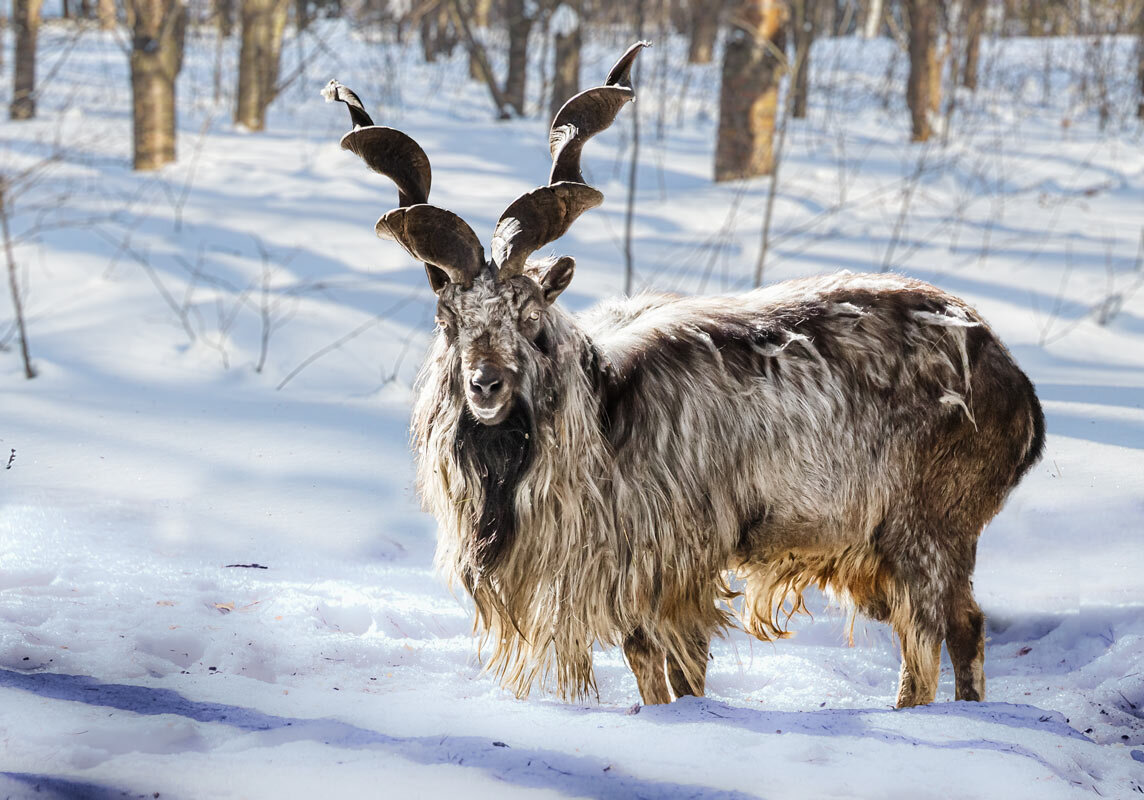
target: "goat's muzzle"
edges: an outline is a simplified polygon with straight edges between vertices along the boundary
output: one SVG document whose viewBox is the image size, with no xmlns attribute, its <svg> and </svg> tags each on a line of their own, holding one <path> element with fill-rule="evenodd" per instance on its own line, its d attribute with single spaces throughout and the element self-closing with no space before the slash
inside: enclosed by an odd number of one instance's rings
<svg viewBox="0 0 1144 800">
<path fill-rule="evenodd" d="M 511 394 L 507 372 L 501 367 L 491 362 L 480 362 L 468 378 L 468 402 L 474 417 L 480 422 L 486 425 L 496 425 L 504 420 L 511 409 Z"/>
</svg>

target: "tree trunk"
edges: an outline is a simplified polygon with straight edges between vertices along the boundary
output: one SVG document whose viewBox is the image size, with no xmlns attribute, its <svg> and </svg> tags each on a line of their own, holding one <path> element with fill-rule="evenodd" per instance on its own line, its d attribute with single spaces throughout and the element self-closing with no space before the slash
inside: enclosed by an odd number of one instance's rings
<svg viewBox="0 0 1144 800">
<path fill-rule="evenodd" d="M 1137 114 L 1138 118 L 1144 120 L 1144 7 L 1140 8 L 1136 26 L 1138 34 L 1137 43 L 1137 87 L 1138 103 Z"/>
<path fill-rule="evenodd" d="M 454 26 L 466 41 L 469 58 L 469 76 L 475 80 L 482 80 L 484 76 L 483 68 L 480 62 L 480 58 L 473 47 L 468 47 L 467 38 L 463 29 L 456 21 L 456 9 L 454 4 L 452 9 Z M 484 28 L 488 27 L 492 4 L 491 0 L 476 0 L 471 11 L 471 22 L 473 27 Z"/>
<path fill-rule="evenodd" d="M 436 19 L 433 41 L 433 45 L 436 55 L 443 55 L 447 58 L 451 56 L 458 41 L 457 34 L 450 22 L 448 5 L 442 1 L 437 7 L 433 13 Z"/>
<path fill-rule="evenodd" d="M 637 105 L 632 111 L 631 159 L 629 164 L 627 202 L 625 207 L 623 249 L 624 257 L 624 295 L 630 295 L 632 290 L 634 275 L 633 225 L 637 191 L 640 144 L 640 109 Z M 642 43 L 644 37 L 645 15 L 645 0 L 635 0 L 634 5 L 635 39 Z M 641 86 L 641 64 L 638 60 L 635 65 L 631 85 Z"/>
<path fill-rule="evenodd" d="M 863 29 L 863 36 L 867 39 L 872 39 L 878 37 L 882 28 L 883 18 L 883 0 L 868 0 L 866 7 L 866 14 Z"/>
<path fill-rule="evenodd" d="M 470 55 L 470 70 L 475 65 L 480 79 L 486 83 L 497 111 L 497 118 L 501 120 L 509 119 L 512 115 L 507 101 L 495 77 L 483 46 L 474 36 L 468 22 L 467 11 L 462 5 L 460 0 L 449 0 L 453 24 L 459 29 Z"/>
<path fill-rule="evenodd" d="M 133 36 L 130 64 L 133 99 L 134 170 L 152 170 L 174 161 L 176 156 L 176 79 L 182 65 L 187 15 L 186 6 L 179 0 L 130 0 L 129 11 Z"/>
<path fill-rule="evenodd" d="M 432 14 L 423 14 L 419 23 L 419 38 L 422 51 L 423 60 L 426 64 L 435 62 L 436 58 L 436 53 L 433 28 L 434 22 Z"/>
<path fill-rule="evenodd" d="M 461 25 L 456 22 L 456 9 L 455 5 L 449 10 L 453 13 L 451 17 L 454 26 L 463 39 L 466 39 L 466 44 L 469 56 L 469 76 L 475 80 L 481 80 L 485 77 L 480 59 L 472 47 L 467 47 L 467 39 Z M 489 16 L 491 12 L 492 0 L 475 0 L 470 15 L 472 27 L 487 28 L 489 24 Z"/>
<path fill-rule="evenodd" d="M 288 14 L 289 0 L 243 0 L 241 14 L 241 45 L 239 59 L 239 80 L 234 121 L 252 131 L 264 131 L 267 108 L 276 95 L 282 42 Z"/>
<path fill-rule="evenodd" d="M 211 4 L 213 9 L 213 13 L 217 27 L 218 35 L 222 38 L 229 38 L 233 32 L 234 22 L 234 0 L 212 0 Z"/>
<path fill-rule="evenodd" d="M 1077 34 L 1075 23 L 1081 19 L 1079 10 L 1071 7 L 1067 0 L 1042 0 L 1037 3 L 1035 12 L 1031 13 L 1032 24 L 1038 29 L 1034 35 L 1045 35 L 1057 37 Z"/>
<path fill-rule="evenodd" d="M 300 32 L 307 30 L 312 20 L 312 17 L 310 9 L 309 0 L 295 0 L 295 22 L 297 31 Z"/>
<path fill-rule="evenodd" d="M 984 29 L 986 6 L 986 0 L 967 0 L 966 11 L 966 32 L 965 55 L 961 79 L 961 85 L 975 91 L 977 87 L 980 40 Z"/>
<path fill-rule="evenodd" d="M 1026 31 L 1027 35 L 1032 36 L 1042 35 L 1044 31 L 1043 18 L 1041 11 L 1041 3 L 1037 0 L 1027 0 L 1024 9 Z"/>
<path fill-rule="evenodd" d="M 827 32 L 828 37 L 838 35 L 837 30 L 841 23 L 843 17 L 839 14 L 840 8 L 840 2 L 822 2 L 817 9 L 819 19 L 815 20 L 814 16 L 808 16 L 812 23 L 816 25 L 817 30 Z"/>
<path fill-rule="evenodd" d="M 942 94 L 942 77 L 945 63 L 949 60 L 950 48 L 949 38 L 947 39 L 944 48 L 939 49 L 937 45 L 937 35 L 931 42 L 928 58 L 930 63 L 929 76 L 930 81 L 929 98 L 929 106 L 932 113 L 936 115 L 940 114 L 940 106 Z"/>
<path fill-rule="evenodd" d="M 450 56 L 457 42 L 457 36 L 450 23 L 450 12 L 449 3 L 441 2 L 424 8 L 419 23 L 419 30 L 423 59 L 427 63 L 434 63 L 440 55 Z"/>
<path fill-rule="evenodd" d="M 805 118 L 807 113 L 807 105 L 809 58 L 814 36 L 814 22 L 815 0 L 791 0 L 793 37 L 795 44 L 795 58 L 792 84 L 794 93 L 793 100 L 792 116 L 801 119 Z"/>
<path fill-rule="evenodd" d="M 473 5 L 472 14 L 472 24 L 477 27 L 488 27 L 490 23 L 490 16 L 492 8 L 492 0 L 476 0 Z"/>
<path fill-rule="evenodd" d="M 911 140 L 917 142 L 927 141 L 932 133 L 929 117 L 931 106 L 930 92 L 933 84 L 932 69 L 935 60 L 936 0 L 902 0 L 908 13 L 910 26 L 908 46 L 910 65 L 906 97 L 911 116 Z"/>
<path fill-rule="evenodd" d="M 690 19 L 690 32 L 688 62 L 694 64 L 706 64 L 711 62 L 718 35 L 721 0 L 688 0 Z"/>
<path fill-rule="evenodd" d="M 117 21 L 117 16 L 115 0 L 98 0 L 97 5 L 97 13 L 99 28 L 102 30 L 112 30 L 116 27 Z"/>
<path fill-rule="evenodd" d="M 506 0 L 506 18 L 509 36 L 508 69 L 503 92 L 506 99 L 518 115 L 524 116 L 525 111 L 525 94 L 526 90 L 528 37 L 534 20 L 529 14 L 530 3 L 526 0 Z"/>
<path fill-rule="evenodd" d="M 0 175 L 0 239 L 2 239 L 7 265 L 10 293 L 21 346 L 21 354 L 24 366 L 26 379 L 36 378 L 36 372 L 30 361 L 29 348 L 21 295 L 17 278 L 17 266 L 12 247 L 12 239 L 9 227 L 9 209 L 7 205 L 7 181 Z"/>
<path fill-rule="evenodd" d="M 1070 35 L 1074 33 L 1073 23 L 1077 18 L 1074 11 L 1066 0 L 1028 0 L 1025 10 L 1025 18 L 1028 36 L 1055 36 Z"/>
<path fill-rule="evenodd" d="M 715 166 L 715 181 L 723 181 L 768 174 L 773 171 L 773 136 L 778 105 L 778 90 L 784 67 L 785 33 L 789 12 L 784 0 L 744 0 L 735 12 L 724 55 Z"/>
<path fill-rule="evenodd" d="M 9 112 L 11 120 L 29 119 L 35 116 L 35 72 L 38 30 L 40 23 L 42 0 L 13 0 L 12 26 L 15 38 L 15 49 L 13 79 L 13 91 Z"/>
<path fill-rule="evenodd" d="M 550 105 L 550 119 L 554 119 L 556 114 L 566 101 L 579 92 L 580 55 L 582 40 L 580 17 L 581 0 L 572 0 L 563 4 L 552 16 L 554 35 L 555 64 Z"/>
</svg>

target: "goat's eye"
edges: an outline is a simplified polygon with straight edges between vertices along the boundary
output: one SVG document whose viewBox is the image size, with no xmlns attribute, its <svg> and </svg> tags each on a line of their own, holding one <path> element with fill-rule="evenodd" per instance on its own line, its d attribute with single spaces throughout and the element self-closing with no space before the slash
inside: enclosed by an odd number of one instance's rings
<svg viewBox="0 0 1144 800">
<path fill-rule="evenodd" d="M 529 319 L 533 321 L 538 320 L 540 316 L 540 312 L 537 310 L 533 310 L 529 315 Z"/>
</svg>

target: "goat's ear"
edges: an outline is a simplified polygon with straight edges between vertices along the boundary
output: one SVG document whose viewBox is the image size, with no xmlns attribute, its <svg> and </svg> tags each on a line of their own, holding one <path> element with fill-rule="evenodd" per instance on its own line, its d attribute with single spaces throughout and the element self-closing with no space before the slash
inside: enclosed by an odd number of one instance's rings
<svg viewBox="0 0 1144 800">
<path fill-rule="evenodd" d="M 430 264 L 425 264 L 425 269 L 431 288 L 435 294 L 439 294 L 450 281 L 448 274 L 443 270 Z"/>
<path fill-rule="evenodd" d="M 575 262 L 573 258 L 565 256 L 558 259 L 544 272 L 539 281 L 546 304 L 551 305 L 570 283 L 574 272 Z"/>
</svg>

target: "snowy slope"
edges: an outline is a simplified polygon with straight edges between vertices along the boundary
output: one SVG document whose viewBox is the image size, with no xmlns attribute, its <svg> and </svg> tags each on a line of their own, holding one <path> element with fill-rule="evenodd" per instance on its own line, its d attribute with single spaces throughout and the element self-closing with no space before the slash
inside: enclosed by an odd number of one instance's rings
<svg viewBox="0 0 1144 800">
<path fill-rule="evenodd" d="M 127 63 L 114 38 L 47 27 L 42 40 L 46 64 L 66 54 L 37 121 L 0 126 L 0 169 L 10 173 L 64 144 L 68 156 L 18 200 L 13 232 L 29 236 L 18 249 L 37 379 L 23 381 L 6 296 L 0 310 L 0 446 L 11 468 L 0 472 L 0 797 L 339 797 L 344 796 L 831 797 L 1134 796 L 1144 788 L 1144 272 L 1140 259 L 1144 166 L 1140 125 L 1116 116 L 1106 131 L 1077 87 L 1083 46 L 1058 42 L 1047 84 L 1040 41 L 992 44 L 982 96 L 960 95 L 947 145 L 908 146 L 899 92 L 883 108 L 888 42 L 821 41 L 815 51 L 812 117 L 791 127 L 777 202 L 767 281 L 842 268 L 891 268 L 935 282 L 976 304 L 1036 382 L 1049 420 L 1047 454 L 981 539 L 976 586 L 989 621 L 987 704 L 954 703 L 948 666 L 933 707 L 892 711 L 898 664 L 890 629 L 860 619 L 847 647 L 848 614 L 817 595 L 795 638 L 770 646 L 733 632 L 713 645 L 708 697 L 637 710 L 636 684 L 617 650 L 598 652 L 599 702 L 567 705 L 543 690 L 520 702 L 481 673 L 468 610 L 432 573 L 434 525 L 413 497 L 407 431 L 411 381 L 431 331 L 433 303 L 420 266 L 372 234 L 373 220 L 395 202 L 395 191 L 336 146 L 348 119 L 316 94 L 332 75 L 359 92 L 380 120 L 412 133 L 433 160 L 433 201 L 461 213 L 486 239 L 505 205 L 547 177 L 546 129 L 539 117 L 495 124 L 483 88 L 466 80 L 466 59 L 420 65 L 415 51 L 331 24 L 287 48 L 287 62 L 313 52 L 304 76 L 273 106 L 266 134 L 247 134 L 229 124 L 227 95 L 213 99 L 214 39 L 193 37 L 180 88 L 180 162 L 153 176 L 131 174 Z M 645 135 L 635 227 L 638 286 L 683 291 L 731 291 L 750 285 L 769 182 L 710 184 L 717 71 L 683 66 L 682 41 L 664 41 L 643 56 L 639 107 Z M 578 259 L 577 279 L 561 301 L 576 309 L 617 291 L 630 121 L 625 116 L 585 152 L 588 177 L 608 198 L 557 245 Z M 619 34 L 585 54 L 584 80 L 602 76 L 627 37 Z M 232 74 L 233 52 L 223 49 L 222 75 Z"/>
</svg>

